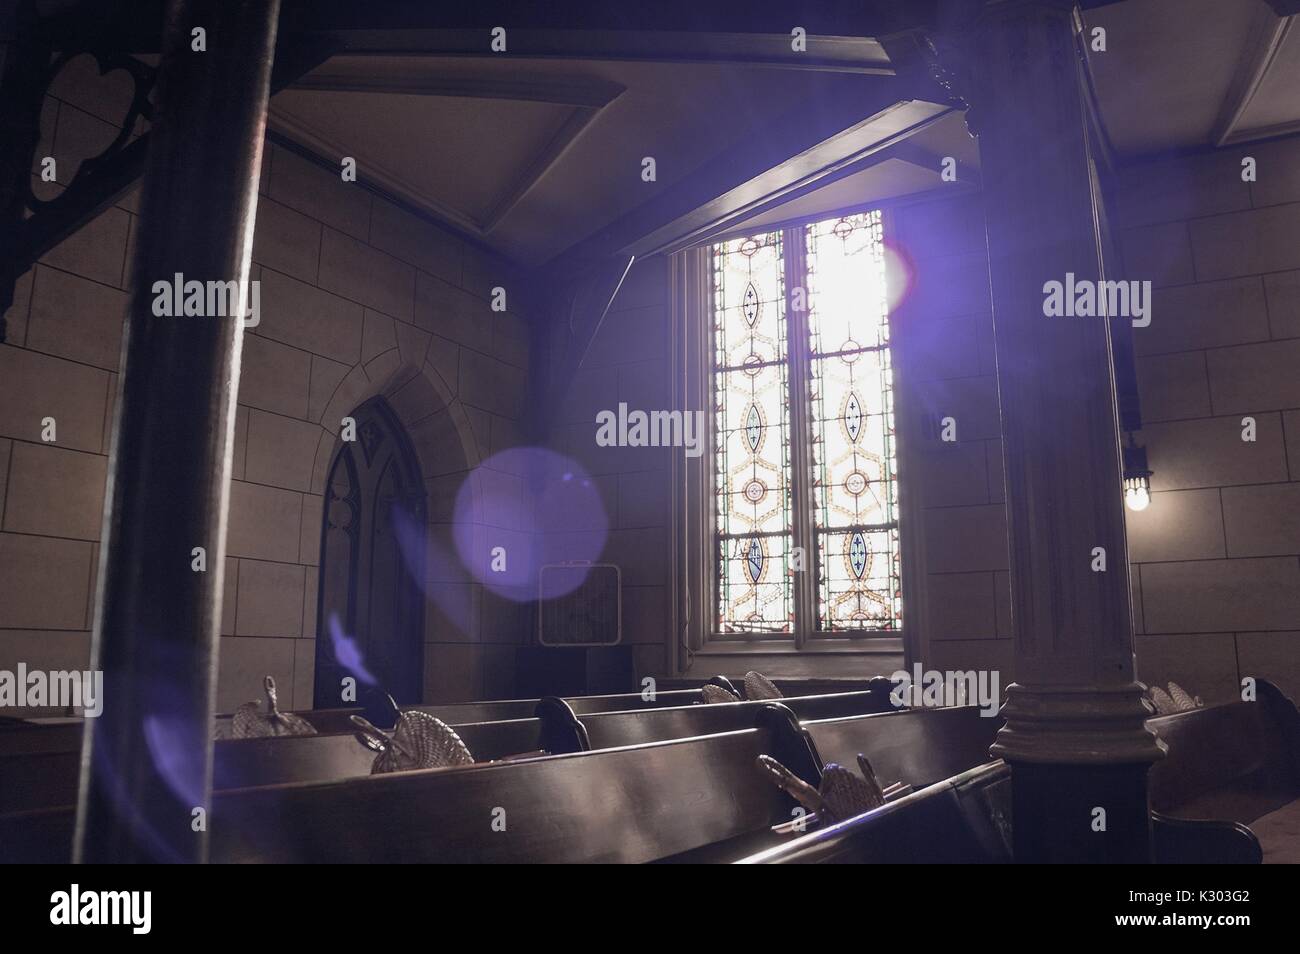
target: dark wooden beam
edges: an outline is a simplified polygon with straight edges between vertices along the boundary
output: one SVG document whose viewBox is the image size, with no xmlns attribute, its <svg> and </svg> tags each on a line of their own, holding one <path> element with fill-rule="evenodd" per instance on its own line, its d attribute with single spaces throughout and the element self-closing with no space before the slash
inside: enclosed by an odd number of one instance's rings
<svg viewBox="0 0 1300 954">
<path fill-rule="evenodd" d="M 705 4 L 690 0 L 660 0 L 652 4 L 610 3 L 605 0 L 567 0 L 563 3 L 537 3 L 532 0 L 482 0 L 474 4 L 433 6 L 421 0 L 396 0 L 370 7 L 343 0 L 292 0 L 285 4 L 284 22 L 287 29 L 376 30 L 426 28 L 469 29 L 501 26 L 532 30 L 665 31 L 688 33 L 768 33 L 788 35 L 793 26 L 804 26 L 810 35 L 869 36 L 907 27 L 912 16 L 943 5 L 943 0 L 760 0 L 715 0 Z"/>
<path fill-rule="evenodd" d="M 912 29 L 942 29 L 970 18 L 982 0 L 713 0 L 661 0 L 652 4 L 610 3 L 606 0 L 567 0 L 563 3 L 538 3 L 534 0 L 482 0 L 473 4 L 436 4 L 423 0 L 390 0 L 381 4 L 358 3 L 354 0 L 283 0 L 280 29 L 283 39 L 312 35 L 340 42 L 351 53 L 492 56 L 488 43 L 492 28 L 505 27 L 509 39 L 508 50 L 513 55 L 580 59 L 645 59 L 661 61 L 730 61 L 805 69 L 889 69 L 876 38 Z M 93 41 L 120 52 L 155 53 L 159 48 L 162 0 L 70 0 L 46 17 L 45 35 L 57 50 Z M 803 27 L 809 38 L 806 52 L 791 51 L 792 28 Z M 1079 0 L 1081 10 L 1108 6 L 1126 0 Z M 1298 0 L 1268 0 L 1284 7 Z"/>
<path fill-rule="evenodd" d="M 806 51 L 792 50 L 790 29 L 777 33 L 715 33 L 668 30 L 597 30 L 591 29 L 535 30 L 520 28 L 508 30 L 508 54 L 494 54 L 490 49 L 490 26 L 462 29 L 347 30 L 303 31 L 302 36 L 319 36 L 342 42 L 349 53 L 372 55 L 394 54 L 469 57 L 511 55 L 520 59 L 559 59 L 568 61 L 619 60 L 671 63 L 731 63 L 752 67 L 781 68 L 888 75 L 893 72 L 882 46 L 871 36 L 819 36 L 809 32 Z"/>
<path fill-rule="evenodd" d="M 803 105 L 780 116 L 763 129 L 713 158 L 690 176 L 563 253 L 550 264 L 562 274 L 576 274 L 613 254 L 644 256 L 699 240 L 773 203 L 829 178 L 868 156 L 907 137 L 950 111 L 948 104 L 907 98 L 899 80 L 883 79 L 855 100 L 822 104 L 812 111 Z"/>
<path fill-rule="evenodd" d="M 564 76 L 517 70 L 504 77 L 498 72 L 432 72 L 425 70 L 407 72 L 392 69 L 390 60 L 365 60 L 346 59 L 333 61 L 293 83 L 294 89 L 330 92 L 359 92 L 536 102 L 596 109 L 603 108 L 626 90 L 621 84 L 599 78 L 578 75 Z M 416 62 L 429 62 L 422 58 Z"/>
<path fill-rule="evenodd" d="M 482 0 L 473 4 L 435 4 L 422 0 L 390 0 L 381 4 L 364 4 L 349 0 L 284 0 L 280 23 L 281 36 L 329 35 L 357 53 L 414 52 L 453 55 L 490 55 L 490 31 L 497 26 L 507 29 L 508 51 L 517 55 L 678 60 L 700 56 L 749 61 L 776 59 L 810 68 L 820 58 L 833 67 L 857 59 L 874 47 L 871 38 L 913 26 L 953 0 L 717 0 L 708 4 L 690 0 L 662 0 L 653 4 L 610 3 L 605 0 L 568 0 L 564 3 L 538 3 L 533 0 Z M 56 48 L 94 38 L 117 50 L 157 52 L 159 36 L 154 17 L 161 14 L 162 0 L 92 0 L 51 15 L 46 32 Z M 802 26 L 811 40 L 805 54 L 790 50 L 791 30 Z M 838 43 L 814 44 L 817 38 L 839 38 Z"/>
<path fill-rule="evenodd" d="M 157 102 L 134 257 L 131 303 L 124 331 L 123 363 L 113 421 L 90 665 L 104 674 L 103 714 L 86 722 L 75 840 L 75 859 L 93 863 L 204 861 L 207 853 L 207 822 L 212 776 L 212 730 L 234 418 L 242 333 L 242 299 L 235 315 L 160 316 L 155 312 L 155 281 L 247 283 L 279 0 L 170 0 L 166 15 L 166 41 L 158 75 Z M 206 29 L 206 52 L 191 51 L 191 29 Z"/>
<path fill-rule="evenodd" d="M 746 225 L 752 218 L 789 204 L 800 197 L 816 192 L 841 179 L 852 176 L 896 158 L 939 174 L 942 159 L 913 145 L 911 139 L 902 139 L 844 164 L 836 163 L 821 176 L 758 203 L 735 220 L 702 230 L 664 251 L 670 251 L 706 242 L 716 242 L 746 232 Z M 868 197 L 854 207 L 841 209 L 846 213 L 882 208 L 902 202 L 911 202 L 926 192 L 872 199 Z M 948 184 L 947 188 L 969 189 L 978 187 L 979 169 L 960 162 L 958 184 Z M 804 216 L 792 215 L 787 219 L 769 220 L 761 227 L 765 230 L 774 230 L 798 223 Z M 941 120 L 948 113 L 939 113 L 930 122 Z"/>
</svg>

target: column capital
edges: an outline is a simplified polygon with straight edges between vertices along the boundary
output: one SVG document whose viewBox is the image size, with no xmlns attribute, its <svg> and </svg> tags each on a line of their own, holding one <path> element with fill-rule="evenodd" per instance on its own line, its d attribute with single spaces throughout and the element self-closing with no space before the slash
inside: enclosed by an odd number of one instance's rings
<svg viewBox="0 0 1300 954">
<path fill-rule="evenodd" d="M 893 37 L 885 44 L 892 58 L 901 53 L 900 72 L 924 73 L 929 81 L 940 88 L 951 104 L 965 110 L 968 132 L 976 139 L 982 129 L 981 116 L 987 106 L 990 81 L 987 75 L 990 32 L 1004 30 L 1010 21 L 1054 21 L 1073 31 L 1082 24 L 1077 17 L 1078 0 L 986 0 L 983 4 L 971 4 L 942 24 L 923 28 L 912 33 L 906 46 Z M 1021 59 L 1029 56 L 1028 48 L 1012 51 Z"/>
</svg>

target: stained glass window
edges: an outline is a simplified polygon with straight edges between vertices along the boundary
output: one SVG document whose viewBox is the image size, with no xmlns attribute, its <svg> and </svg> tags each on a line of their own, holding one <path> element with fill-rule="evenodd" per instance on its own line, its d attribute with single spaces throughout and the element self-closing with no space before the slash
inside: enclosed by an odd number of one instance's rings
<svg viewBox="0 0 1300 954">
<path fill-rule="evenodd" d="M 716 469 L 715 500 L 720 630 L 726 632 L 792 632 L 794 619 L 790 570 L 787 559 L 792 542 L 786 305 L 782 233 L 770 233 L 719 244 L 713 248 L 714 384 Z"/>
<path fill-rule="evenodd" d="M 717 629 L 723 633 L 791 633 L 798 627 L 825 633 L 899 630 L 902 625 L 896 463 L 888 315 L 880 213 L 870 212 L 833 218 L 804 227 L 728 241 L 713 248 Z M 792 570 L 799 564 L 817 577 L 815 607 L 798 608 Z M 806 313 L 786 315 L 788 287 L 792 303 L 806 302 Z M 807 461 L 806 475 L 792 466 L 792 458 Z M 793 519 L 798 506 L 808 507 L 807 519 Z M 808 452 L 793 456 L 792 442 Z"/>
<path fill-rule="evenodd" d="M 818 613 L 821 630 L 898 629 L 900 622 L 900 607 L 897 520 L 897 471 L 894 434 L 888 316 L 880 213 L 870 212 L 817 223 L 805 229 L 811 357 L 809 379 L 813 460 L 813 498 L 819 568 Z"/>
</svg>

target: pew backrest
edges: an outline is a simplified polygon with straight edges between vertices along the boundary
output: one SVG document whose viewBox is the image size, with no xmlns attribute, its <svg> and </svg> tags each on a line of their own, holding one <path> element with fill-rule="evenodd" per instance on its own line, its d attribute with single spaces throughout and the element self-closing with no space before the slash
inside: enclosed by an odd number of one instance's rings
<svg viewBox="0 0 1300 954">
<path fill-rule="evenodd" d="M 220 740 L 214 743 L 213 791 L 295 782 L 343 779 L 369 775 L 376 754 L 348 734 Z M 80 746 L 72 750 L 0 755 L 0 814 L 73 804 L 76 797 L 80 757 Z M 479 762 L 501 759 L 537 751 L 541 723 L 534 718 L 498 722 L 465 724 L 453 726 Z"/>
<path fill-rule="evenodd" d="M 441 705 L 404 705 L 402 710 L 416 710 L 430 714 L 451 725 L 504 721 L 531 718 L 539 699 L 519 699 L 515 700 L 499 700 Z M 697 690 L 671 690 L 657 693 L 653 699 L 644 699 L 640 693 L 575 697 L 565 699 L 578 714 L 584 713 L 656 708 L 699 703 L 702 694 Z M 321 732 L 338 731 L 350 731 L 349 715 L 360 713 L 360 709 L 325 709 L 299 713 Z"/>
<path fill-rule="evenodd" d="M 305 783 L 216 794 L 211 817 L 212 858 L 224 862 L 622 862 L 650 862 L 759 830 L 789 818 L 790 800 L 758 775 L 754 761 L 770 747 L 766 731 L 751 729 L 705 737 L 508 763 L 402 773 L 330 783 Z"/>
<path fill-rule="evenodd" d="M 1246 824 L 1300 797 L 1300 718 L 1294 705 L 1272 685 L 1260 679 L 1257 683 L 1258 702 L 1237 702 L 1153 718 L 1147 723 L 1167 745 L 1167 756 L 1154 764 L 1149 775 L 1150 802 L 1154 811 L 1184 819 L 1215 819 Z"/>
<path fill-rule="evenodd" d="M 869 759 L 879 781 L 885 785 L 901 782 L 920 788 L 954 776 L 992 760 L 988 753 L 1002 721 L 998 716 L 985 717 L 977 705 L 942 708 L 918 708 L 894 715 L 887 714 L 803 722 L 802 729 L 810 741 L 819 765 L 835 762 L 856 772 L 858 753 Z"/>
<path fill-rule="evenodd" d="M 752 727 L 760 710 L 771 703 L 766 700 L 579 715 L 578 719 L 586 731 L 589 748 L 593 750 L 714 734 Z M 800 720 L 808 720 L 893 711 L 888 694 L 876 690 L 811 696 L 795 697 L 781 700 Z M 558 739 L 555 751 L 579 751 L 579 740 L 573 737 L 565 741 L 559 726 L 549 738 Z"/>
<path fill-rule="evenodd" d="M 67 751 L 79 746 L 84 729 L 83 723 L 79 721 L 74 723 L 44 724 L 7 724 L 0 727 L 0 756 L 17 755 Z"/>
<path fill-rule="evenodd" d="M 83 722 L 77 721 L 57 724 L 15 723 L 0 724 L 0 756 L 33 752 L 71 751 L 79 747 L 83 731 Z M 539 699 L 522 699 L 443 705 L 422 705 L 401 707 L 431 714 L 450 725 L 460 725 L 532 719 Z M 697 704 L 702 700 L 700 690 L 673 690 L 658 692 L 652 700 L 644 700 L 640 694 L 628 694 L 576 697 L 565 700 L 577 714 L 675 707 Z M 293 713 L 305 719 L 321 734 L 351 734 L 354 730 L 350 716 L 362 714 L 361 708 L 334 708 L 297 711 Z M 216 718 L 217 733 L 228 733 L 231 714 L 220 714 Z"/>
<path fill-rule="evenodd" d="M 772 750 L 771 732 L 754 728 L 719 735 L 568 755 L 330 781 L 292 783 L 214 792 L 209 824 L 212 862 L 647 862 L 679 857 L 727 841 L 759 846 L 783 840 L 770 827 L 791 818 L 792 800 L 758 773 L 756 758 Z M 74 812 L 65 807 L 0 815 L 0 861 L 61 862 L 69 858 Z M 757 848 L 729 854 L 729 861 Z"/>
<path fill-rule="evenodd" d="M 793 802 L 756 769 L 759 754 L 781 756 L 791 743 L 808 743 L 796 720 L 783 738 L 780 720 L 762 716 L 774 713 L 795 720 L 788 701 L 759 707 L 759 727 L 699 737 L 505 763 L 327 781 L 304 781 L 216 792 L 211 815 L 212 856 L 215 861 L 590 861 L 731 860 L 790 837 L 772 833 L 771 826 L 790 820 Z M 71 830 L 66 815 L 32 813 L 26 819 L 0 818 L 0 846 L 7 835 L 37 858 L 58 858 L 57 842 Z M 936 722 L 925 709 L 850 720 L 869 723 L 870 739 L 883 738 L 877 723 L 887 720 Z M 224 743 L 225 747 L 243 746 L 250 752 L 303 742 L 331 745 L 324 736 L 305 739 L 243 740 Z M 872 748 L 854 742 L 855 751 Z"/>
<path fill-rule="evenodd" d="M 1011 860 L 1010 801 L 1010 771 L 1004 762 L 996 761 L 946 779 L 850 820 L 806 834 L 789 842 L 738 861 L 745 864 L 806 864 L 829 863 L 872 864 L 926 863 L 1005 863 Z"/>
</svg>

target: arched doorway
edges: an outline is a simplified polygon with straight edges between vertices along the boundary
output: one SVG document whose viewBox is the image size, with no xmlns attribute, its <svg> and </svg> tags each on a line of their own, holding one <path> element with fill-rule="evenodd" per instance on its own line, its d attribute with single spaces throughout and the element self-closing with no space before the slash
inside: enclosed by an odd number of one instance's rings
<svg viewBox="0 0 1300 954">
<path fill-rule="evenodd" d="M 355 440 L 342 440 L 329 467 L 324 493 L 314 694 L 314 707 L 333 708 L 348 704 L 342 695 L 343 678 L 356 677 L 357 704 L 368 706 L 376 689 L 391 694 L 398 703 L 411 704 L 423 701 L 423 560 L 426 519 L 425 493 L 418 463 L 404 428 L 383 396 L 373 396 L 350 414 L 355 422 Z"/>
</svg>

